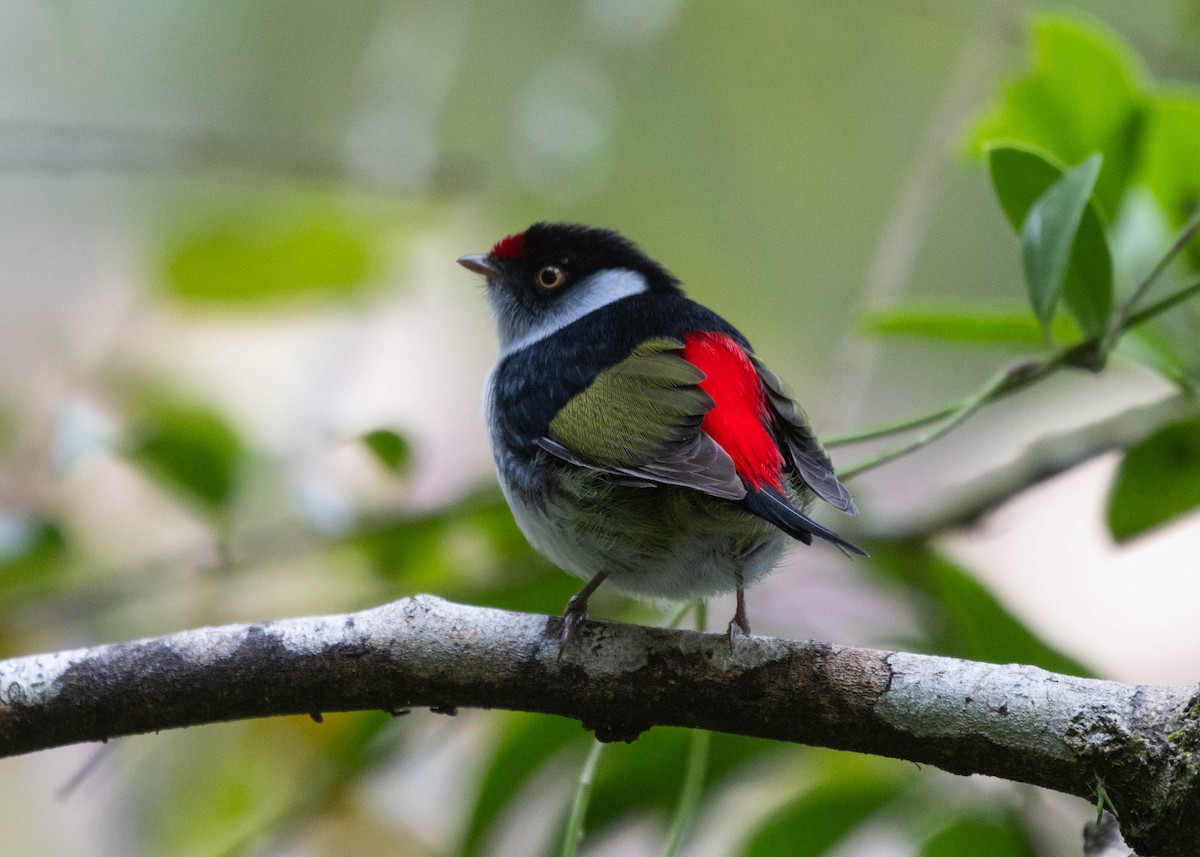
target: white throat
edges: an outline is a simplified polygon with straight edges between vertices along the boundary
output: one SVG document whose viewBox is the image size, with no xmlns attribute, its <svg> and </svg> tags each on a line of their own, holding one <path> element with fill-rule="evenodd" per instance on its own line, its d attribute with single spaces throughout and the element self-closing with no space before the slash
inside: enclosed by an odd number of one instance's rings
<svg viewBox="0 0 1200 857">
<path fill-rule="evenodd" d="M 647 292 L 648 285 L 643 275 L 635 271 L 627 269 L 613 269 L 599 272 L 572 287 L 571 291 L 560 299 L 552 314 L 534 325 L 513 340 L 501 343 L 501 357 L 511 354 L 552 335 L 556 332 L 603 307 L 622 299 Z"/>
</svg>

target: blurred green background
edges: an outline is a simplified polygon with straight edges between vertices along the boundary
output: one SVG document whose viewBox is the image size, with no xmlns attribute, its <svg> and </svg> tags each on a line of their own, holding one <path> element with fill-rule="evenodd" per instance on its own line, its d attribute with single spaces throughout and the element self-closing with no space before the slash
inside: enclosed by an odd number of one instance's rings
<svg viewBox="0 0 1200 857">
<path fill-rule="evenodd" d="M 1003 116 L 1004 91 L 1030 69 L 1036 3 L 978 2 L 708 4 L 678 0 L 586 0 L 576 3 L 386 2 L 0 3 L 0 657 L 163 633 L 201 625 L 350 610 L 415 593 L 554 614 L 577 585 L 529 551 L 496 491 L 479 401 L 495 348 L 481 289 L 453 260 L 540 219 L 566 219 L 621 229 L 684 280 L 691 294 L 732 320 L 791 386 L 823 435 L 923 412 L 969 391 L 1022 351 L 865 336 L 864 313 L 915 299 L 1024 308 L 1021 256 L 975 145 Z M 419 711 L 402 718 L 363 714 L 228 724 L 0 761 L 5 853 L 53 855 L 529 855 L 551 851 L 590 739 L 575 722 L 496 712 L 462 712 L 454 719 Z M 874 561 L 852 563 L 830 550 L 799 550 L 748 598 L 757 633 L 926 650 L 1149 683 L 1195 681 L 1198 526 L 1186 518 L 1118 549 L 1103 523 L 1116 457 L 1094 462 L 1005 506 L 979 530 L 915 545 L 879 544 Z M 684 854 L 1076 854 L 1087 805 L 1043 792 L 872 759 L 715 735 L 697 832 Z M 935 508 L 947 489 L 1008 462 L 1033 440 L 1162 396 L 1172 384 L 1128 360 L 1100 378 L 1067 376 L 994 408 L 935 446 L 853 482 L 867 535 Z M 583 849 L 588 855 L 657 855 L 680 786 L 687 734 L 661 728 L 604 756 Z M 1054 6 L 1075 27 L 1128 49 L 1139 86 L 1193 98 L 1200 79 L 1200 3 L 1095 1 Z M 1158 240 L 1117 254 L 1119 288 L 1143 273 L 1183 214 L 1160 194 L 1158 205 L 1108 201 Z M 1148 162 L 1161 182 L 1197 174 L 1200 133 L 1184 110 L 1178 138 L 1196 143 Z M 662 611 L 600 593 L 593 616 L 655 623 Z M 1043 140 L 1029 135 L 1073 164 L 1092 151 L 1088 140 Z M 713 604 L 713 627 L 722 627 L 731 599 Z"/>
</svg>

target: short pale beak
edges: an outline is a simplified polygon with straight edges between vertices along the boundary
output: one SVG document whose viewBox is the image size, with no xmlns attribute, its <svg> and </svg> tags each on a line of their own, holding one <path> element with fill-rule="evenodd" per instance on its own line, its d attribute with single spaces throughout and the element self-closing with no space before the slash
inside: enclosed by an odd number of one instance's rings
<svg viewBox="0 0 1200 857">
<path fill-rule="evenodd" d="M 461 265 L 465 268 L 475 273 L 488 277 L 495 275 L 498 272 L 486 254 L 477 254 L 475 255 L 466 255 L 457 259 L 457 263 Z"/>
</svg>

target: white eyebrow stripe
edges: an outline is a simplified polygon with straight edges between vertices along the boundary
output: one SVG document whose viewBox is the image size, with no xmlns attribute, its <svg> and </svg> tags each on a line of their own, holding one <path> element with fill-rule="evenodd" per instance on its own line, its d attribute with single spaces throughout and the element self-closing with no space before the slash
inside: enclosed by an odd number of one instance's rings
<svg viewBox="0 0 1200 857">
<path fill-rule="evenodd" d="M 548 337 L 589 314 L 619 300 L 648 292 L 649 287 L 644 276 L 636 271 L 625 269 L 611 269 L 597 273 L 572 287 L 571 292 L 563 296 L 553 315 L 531 329 L 520 338 L 505 345 L 501 351 L 501 357 L 514 353 Z"/>
</svg>

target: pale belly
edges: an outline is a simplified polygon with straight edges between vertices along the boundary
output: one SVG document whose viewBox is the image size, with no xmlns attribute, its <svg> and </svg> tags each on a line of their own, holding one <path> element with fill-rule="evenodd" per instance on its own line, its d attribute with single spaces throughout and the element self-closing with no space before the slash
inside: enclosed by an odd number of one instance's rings
<svg viewBox="0 0 1200 857">
<path fill-rule="evenodd" d="M 533 546 L 561 568 L 586 580 L 605 570 L 610 575 L 604 584 L 634 596 L 680 600 L 735 590 L 738 566 L 747 585 L 771 572 L 790 538 L 777 528 L 726 501 L 711 498 L 693 490 L 666 486 L 638 488 L 615 485 L 606 476 L 580 469 L 557 480 L 558 489 L 533 503 L 500 480 L 519 527 Z"/>
</svg>

